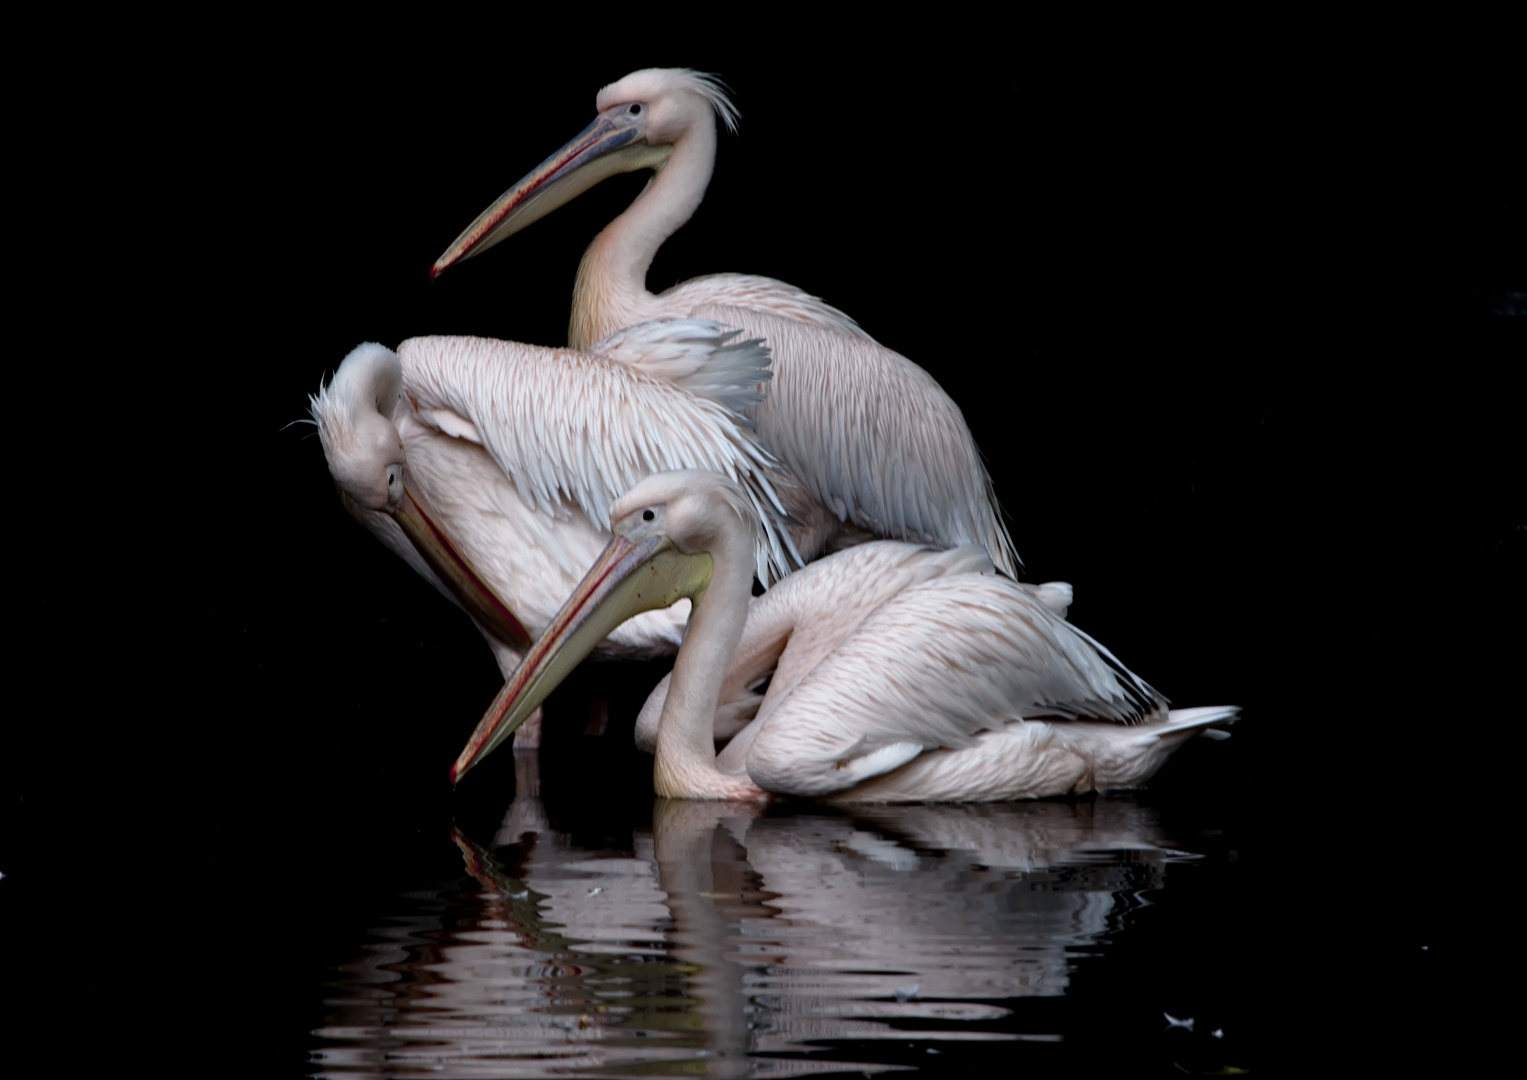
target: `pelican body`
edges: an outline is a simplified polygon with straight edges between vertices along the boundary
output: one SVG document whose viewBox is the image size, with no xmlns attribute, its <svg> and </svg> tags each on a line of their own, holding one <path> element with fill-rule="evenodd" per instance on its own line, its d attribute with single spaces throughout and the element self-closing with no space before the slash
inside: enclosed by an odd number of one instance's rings
<svg viewBox="0 0 1527 1080">
<path fill-rule="evenodd" d="M 795 515 L 814 524 L 813 547 L 854 538 L 854 528 L 876 536 L 949 547 L 978 542 L 1004 572 L 1016 577 L 1018 562 L 975 443 L 959 409 L 931 376 L 904 357 L 878 344 L 845 313 L 790 285 L 757 275 L 720 274 L 694 278 L 657 295 L 646 289 L 647 271 L 661 244 L 689 219 L 702 200 L 714 167 L 717 117 L 734 131 L 737 113 L 714 78 L 688 70 L 649 69 L 632 73 L 598 93 L 596 121 L 482 212 L 435 263 L 431 275 L 489 248 L 613 174 L 652 168 L 656 175 L 631 206 L 596 237 L 581 262 L 574 291 L 568 343 L 579 348 L 621 327 L 657 318 L 712 318 L 767 340 L 773 356 L 775 378 L 764 399 L 749 410 L 764 445 L 787 465 L 813 499 L 813 506 Z"/>
<path fill-rule="evenodd" d="M 430 337 L 405 340 L 396 351 L 371 343 L 353 350 L 311 402 L 325 455 L 347 510 L 394 552 L 473 616 L 506 676 L 608 540 L 609 507 L 619 493 L 652 471 L 687 465 L 719 470 L 739 480 L 767 522 L 757 553 L 757 571 L 766 582 L 800 560 L 780 521 L 777 468 L 737 410 L 757 398 L 756 386 L 769 377 L 767 351 L 755 341 L 728 343 L 737 334 L 715 324 L 686 321 L 635 326 L 586 350 L 550 349 L 478 338 Z M 646 658 L 673 654 L 683 637 L 685 610 L 653 611 L 620 628 L 596 651 L 603 657 Z"/>
<path fill-rule="evenodd" d="M 751 600 L 750 554 L 759 525 L 741 489 L 721 476 L 685 471 L 647 477 L 613 506 L 613 539 L 494 702 L 451 771 L 455 782 L 518 725 L 603 635 L 633 613 L 685 597 L 694 601 L 687 634 L 672 673 L 644 707 L 638 729 L 656 729 L 654 781 L 657 794 L 677 798 L 758 799 L 772 793 L 854 802 L 993 801 L 1135 787 L 1146 781 L 1184 739 L 1237 716 L 1235 707 L 1169 710 L 1165 699 L 1097 642 L 1065 621 L 1069 585 L 1025 585 L 996 574 L 989 558 L 976 544 L 942 551 L 896 542 L 866 543 L 813 563 Z M 745 723 L 717 755 L 712 733 L 740 718 Z M 770 676 L 762 696 L 753 688 Z"/>
</svg>

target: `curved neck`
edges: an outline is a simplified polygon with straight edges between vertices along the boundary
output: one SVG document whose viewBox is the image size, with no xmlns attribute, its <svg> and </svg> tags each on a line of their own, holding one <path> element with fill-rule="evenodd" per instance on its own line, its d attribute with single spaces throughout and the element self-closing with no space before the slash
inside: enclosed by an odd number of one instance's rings
<svg viewBox="0 0 1527 1080">
<path fill-rule="evenodd" d="M 660 246 L 690 218 L 701 203 L 713 171 L 717 137 L 713 120 L 690 126 L 675 143 L 671 157 L 628 208 L 598 235 L 582 257 L 575 284 L 568 345 L 583 349 L 613 331 L 651 317 L 641 310 L 653 298 L 646 288 L 646 274 Z"/>
<path fill-rule="evenodd" d="M 728 535 L 710 548 L 713 565 L 712 581 L 693 607 L 684 643 L 677 657 L 659 726 L 654 771 L 655 790 L 659 796 L 678 798 L 756 799 L 763 793 L 744 776 L 725 775 L 716 767 L 713 735 L 715 714 L 722 685 L 746 624 L 752 580 L 752 546 L 746 538 Z"/>
</svg>

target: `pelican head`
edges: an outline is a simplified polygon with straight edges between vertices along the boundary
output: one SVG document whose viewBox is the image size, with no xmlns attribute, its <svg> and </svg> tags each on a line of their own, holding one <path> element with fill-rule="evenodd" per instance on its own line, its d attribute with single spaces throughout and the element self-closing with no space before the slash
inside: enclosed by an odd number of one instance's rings
<svg viewBox="0 0 1527 1080">
<path fill-rule="evenodd" d="M 452 784 L 508 737 L 612 630 L 633 615 L 671 605 L 687 596 L 697 608 L 720 566 L 723 576 L 738 578 L 725 587 L 746 597 L 752 572 L 752 543 L 762 523 L 738 485 L 721 475 L 692 469 L 649 475 L 612 505 L 614 537 L 489 707 L 451 771 Z"/>
<path fill-rule="evenodd" d="M 561 206 L 611 175 L 643 169 L 661 170 L 680 143 L 691 133 L 708 137 L 706 158 L 714 158 L 714 117 L 719 116 L 731 131 L 736 131 L 737 113 L 716 77 L 686 69 L 645 69 L 628 75 L 600 91 L 595 102 L 599 114 L 590 125 L 501 196 L 468 226 L 431 268 L 431 279 L 452 265 L 485 250 Z M 708 166 L 700 186 L 709 182 Z"/>
<path fill-rule="evenodd" d="M 349 511 L 366 525 L 368 515 L 388 514 L 451 594 L 495 639 L 517 650 L 528 646 L 531 638 L 515 614 L 460 553 L 421 494 L 407 484 L 405 447 L 395 420 L 402 394 L 403 377 L 400 359 L 394 351 L 376 343 L 365 343 L 350 351 L 328 384 L 309 400 L 330 472 Z"/>
<path fill-rule="evenodd" d="M 404 497 L 404 446 L 393 421 L 402 389 L 402 368 L 396 353 L 378 343 L 365 343 L 349 352 L 331 381 L 310 398 L 311 409 L 332 475 L 339 488 L 358 505 L 372 511 L 396 512 Z"/>
</svg>

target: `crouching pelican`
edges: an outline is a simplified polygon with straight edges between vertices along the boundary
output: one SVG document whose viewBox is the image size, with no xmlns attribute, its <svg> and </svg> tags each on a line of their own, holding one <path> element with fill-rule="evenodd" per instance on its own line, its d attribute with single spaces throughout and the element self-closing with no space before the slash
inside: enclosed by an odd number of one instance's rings
<svg viewBox="0 0 1527 1080">
<path fill-rule="evenodd" d="M 669 681 L 644 708 L 644 718 L 659 709 L 654 777 L 657 794 L 674 798 L 754 799 L 777 793 L 854 802 L 992 801 L 1134 787 L 1146 781 L 1184 739 L 1236 717 L 1236 707 L 1168 710 L 1166 700 L 1099 644 L 1063 619 L 1071 588 L 1065 584 L 1023 585 L 998 575 L 975 544 L 943 552 L 895 542 L 867 543 L 809 565 L 750 602 L 751 553 L 760 525 L 746 493 L 724 477 L 688 471 L 651 476 L 613 505 L 614 537 L 490 708 L 452 769 L 454 783 L 504 738 L 602 637 L 631 614 L 687 596 L 694 602 L 689 629 Z M 720 713 L 752 715 L 718 756 L 712 730 Z M 773 672 L 763 696 L 750 689 Z"/>
<path fill-rule="evenodd" d="M 621 492 L 652 471 L 697 466 L 725 473 L 739 483 L 763 521 L 753 564 L 765 582 L 800 561 L 791 538 L 781 530 L 776 468 L 737 410 L 758 399 L 756 386 L 769 378 L 767 350 L 756 341 L 732 342 L 737 333 L 713 323 L 683 321 L 640 325 L 611 336 L 585 352 L 466 337 L 428 337 L 405 340 L 396 352 L 375 343 L 357 347 L 310 402 L 328 464 L 347 510 L 397 555 L 471 613 L 507 676 L 609 538 L 609 506 Z M 682 639 L 686 612 L 661 609 L 622 626 L 596 650 L 600 656 L 638 658 L 672 655 Z"/>
<path fill-rule="evenodd" d="M 579 348 L 617 329 L 650 319 L 695 317 L 719 320 L 767 341 L 773 355 L 775 378 L 764 400 L 750 410 L 763 444 L 786 464 L 814 498 L 821 512 L 818 527 L 827 538 L 845 521 L 876 536 L 949 547 L 981 543 L 1002 571 L 1017 577 L 1017 556 L 999 514 L 991 482 L 960 409 L 923 369 L 871 339 L 847 314 L 788 284 L 756 275 L 720 274 L 696 278 L 654 296 L 646 287 L 646 273 L 660 245 L 690 218 L 704 197 L 714 166 L 717 116 L 734 131 L 737 115 L 715 78 L 692 71 L 650 69 L 632 73 L 598 93 L 596 121 L 485 209 L 436 262 L 431 277 L 501 241 L 612 175 L 649 168 L 656 174 L 631 206 L 597 236 L 581 260 L 574 291 L 568 343 Z"/>
</svg>

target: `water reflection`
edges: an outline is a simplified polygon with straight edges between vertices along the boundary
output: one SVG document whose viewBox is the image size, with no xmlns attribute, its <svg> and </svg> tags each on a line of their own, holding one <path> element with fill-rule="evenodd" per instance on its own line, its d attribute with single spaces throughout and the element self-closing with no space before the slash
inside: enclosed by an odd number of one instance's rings
<svg viewBox="0 0 1527 1080">
<path fill-rule="evenodd" d="M 1043 1031 L 1023 1032 L 997 1000 L 1064 994 L 1077 956 L 1099 949 L 1175 857 L 1150 812 L 1126 797 L 1087 802 L 861 808 L 852 812 L 656 800 L 649 828 L 637 828 L 633 852 L 580 848 L 551 829 L 537 793 L 536 755 L 516 754 L 518 792 L 496 835 L 481 842 L 456 831 L 469 883 L 409 894 L 332 988 L 315 1064 L 329 1076 L 693 1075 L 775 1077 L 834 1071 L 881 1071 L 899 1066 L 804 1056 L 817 1040 L 1007 1040 L 1056 1037 Z"/>
</svg>

